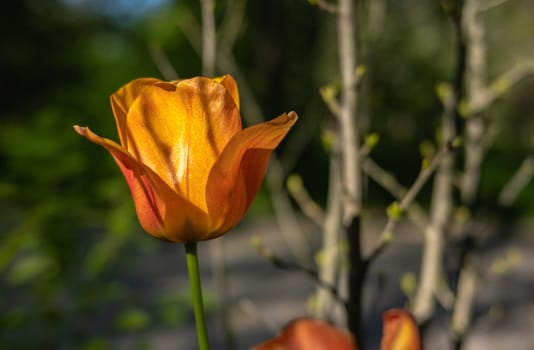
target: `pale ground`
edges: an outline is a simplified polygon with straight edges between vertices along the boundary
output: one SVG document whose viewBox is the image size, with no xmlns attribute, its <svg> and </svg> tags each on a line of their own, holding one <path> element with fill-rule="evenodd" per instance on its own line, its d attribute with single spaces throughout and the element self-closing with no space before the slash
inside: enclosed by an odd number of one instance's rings
<svg viewBox="0 0 534 350">
<path fill-rule="evenodd" d="M 229 274 L 229 307 L 232 326 L 235 330 L 238 349 L 246 349 L 274 335 L 278 329 L 295 317 L 306 315 L 308 298 L 315 289 L 313 282 L 302 272 L 279 270 L 257 254 L 250 242 L 252 235 L 260 235 L 265 245 L 284 258 L 291 259 L 291 255 L 273 220 L 263 219 L 244 223 L 223 238 L 223 242 Z M 482 252 L 478 264 L 487 275 L 477 289 L 475 315 L 478 319 L 467 339 L 464 348 L 468 350 L 484 350 L 499 349 L 534 350 L 534 233 L 532 229 L 534 225 L 531 223 L 522 227 L 514 228 L 494 244 L 488 243 Z M 401 225 L 394 242 L 377 260 L 370 272 L 366 286 L 366 301 L 370 315 L 366 324 L 369 349 L 378 349 L 381 330 L 381 312 L 391 307 L 402 307 L 406 300 L 399 287 L 399 277 L 408 272 L 418 273 L 418 265 L 420 257 L 421 235 L 416 229 L 408 225 Z M 147 301 L 163 293 L 187 288 L 188 282 L 183 251 L 179 246 L 165 244 L 161 250 L 135 265 L 128 274 L 135 277 L 141 287 L 139 292 Z M 157 350 L 178 349 L 188 350 L 197 348 L 192 314 L 187 327 L 152 329 L 139 334 L 120 335 L 113 338 L 110 345 L 114 349 L 132 349 L 145 348 Z M 446 319 L 442 317 L 429 326 L 425 343 L 425 350 L 446 350 L 450 348 L 446 335 Z M 204 286 L 208 293 L 215 293 L 209 270 L 209 244 L 201 244 L 199 252 Z M 501 277 L 490 272 L 490 266 L 496 257 L 505 256 L 508 252 L 519 253 L 519 260 L 513 258 L 508 272 Z M 224 349 L 221 330 L 214 323 L 215 316 L 208 314 L 210 339 L 213 350 Z M 383 222 L 376 221 L 364 231 L 369 241 L 378 234 Z M 309 225 L 305 225 L 312 241 L 318 242 L 318 231 Z"/>
</svg>

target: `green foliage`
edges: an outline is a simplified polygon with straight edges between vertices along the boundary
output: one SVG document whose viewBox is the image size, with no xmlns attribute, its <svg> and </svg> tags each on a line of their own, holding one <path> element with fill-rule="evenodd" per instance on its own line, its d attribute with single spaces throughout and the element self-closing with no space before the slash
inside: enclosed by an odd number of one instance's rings
<svg viewBox="0 0 534 350">
<path fill-rule="evenodd" d="M 105 338 L 93 338 L 88 340 L 82 345 L 82 350 L 105 350 L 109 347 Z"/>
<path fill-rule="evenodd" d="M 41 279 L 57 273 L 57 268 L 55 265 L 55 261 L 40 252 L 35 252 L 26 254 L 18 258 L 14 263 L 6 277 L 6 281 L 8 285 L 15 286 L 30 283 L 39 278 Z"/>
<path fill-rule="evenodd" d="M 507 249 L 504 255 L 496 257 L 491 263 L 490 270 L 495 274 L 499 276 L 503 276 L 511 270 L 518 267 L 522 263 L 523 257 L 522 253 L 517 247 L 512 247 Z"/>
<path fill-rule="evenodd" d="M 380 137 L 378 133 L 370 133 L 370 134 L 366 136 L 364 141 L 366 146 L 370 148 L 371 150 L 379 143 Z"/>
<path fill-rule="evenodd" d="M 139 308 L 133 308 L 125 309 L 117 318 L 115 322 L 115 325 L 118 330 L 125 331 L 139 331 L 148 327 L 151 321 L 149 314 L 145 311 Z"/>
<path fill-rule="evenodd" d="M 333 101 L 339 93 L 339 88 L 340 90 L 339 84 L 329 84 L 320 88 L 320 92 L 321 96 L 323 99 L 327 104 Z"/>
<path fill-rule="evenodd" d="M 398 202 L 396 200 L 387 207 L 387 214 L 389 218 L 396 220 L 400 219 L 403 213 L 402 214 L 402 210 Z"/>
<path fill-rule="evenodd" d="M 405 273 L 401 276 L 400 283 L 400 287 L 403 292 L 408 298 L 412 298 L 414 296 L 417 289 L 417 283 L 418 285 L 417 277 L 412 273 Z"/>
<path fill-rule="evenodd" d="M 291 192 L 297 192 L 302 190 L 303 186 L 303 182 L 301 176 L 297 174 L 291 174 L 288 178 L 286 182 L 287 189 Z"/>
<path fill-rule="evenodd" d="M 336 141 L 336 134 L 331 130 L 324 130 L 321 134 L 321 139 L 323 147 L 326 151 L 331 152 L 334 145 Z"/>
</svg>

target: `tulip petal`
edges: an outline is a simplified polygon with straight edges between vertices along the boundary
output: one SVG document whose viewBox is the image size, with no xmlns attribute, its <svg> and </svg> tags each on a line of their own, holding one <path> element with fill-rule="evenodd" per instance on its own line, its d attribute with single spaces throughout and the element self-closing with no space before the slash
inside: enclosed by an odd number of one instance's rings
<svg viewBox="0 0 534 350">
<path fill-rule="evenodd" d="M 324 322 L 308 318 L 303 318 L 294 321 L 284 328 L 279 336 L 254 347 L 253 350 L 323 350 L 327 349 L 346 350 L 356 350 L 357 348 L 353 337 L 348 332 L 340 330 Z"/>
<path fill-rule="evenodd" d="M 206 192 L 208 211 L 213 223 L 213 238 L 224 233 L 237 224 L 244 215 L 258 191 L 266 171 L 270 155 L 275 147 L 280 143 L 297 119 L 296 113 L 292 112 L 284 114 L 270 121 L 255 125 L 243 130 L 232 138 L 211 170 L 207 183 Z"/>
<path fill-rule="evenodd" d="M 412 315 L 407 311 L 403 309 L 392 309 L 387 311 L 383 315 L 383 334 L 381 344 L 381 350 L 420 350 L 422 347 L 418 327 Z"/>
<path fill-rule="evenodd" d="M 126 121 L 129 109 L 137 97 L 143 93 L 148 87 L 157 86 L 166 90 L 171 91 L 175 90 L 176 88 L 175 84 L 169 83 L 153 78 L 140 78 L 130 82 L 122 87 L 112 95 L 110 96 L 110 100 L 115 119 L 121 145 L 127 149 L 126 128 Z"/>
<path fill-rule="evenodd" d="M 224 86 L 207 78 L 199 77 L 180 81 L 176 84 L 176 91 L 170 91 L 154 86 L 146 88 L 140 96 L 135 100 L 128 113 L 127 124 L 126 148 L 139 162 L 145 164 L 161 177 L 171 188 L 199 208 L 207 212 L 205 189 L 210 169 L 232 136 L 241 130 L 241 119 L 233 98 Z"/>
<path fill-rule="evenodd" d="M 230 94 L 234 100 L 238 109 L 240 109 L 240 105 L 239 94 L 237 84 L 233 77 L 230 75 L 223 75 L 225 76 L 214 78 L 213 80 L 223 85 L 227 90 Z"/>
<path fill-rule="evenodd" d="M 127 181 L 133 197 L 138 218 L 144 230 L 155 237 L 161 239 L 179 243 L 194 241 L 197 235 L 204 235 L 209 228 L 209 219 L 205 213 L 192 205 L 178 194 L 176 193 L 150 169 L 140 163 L 124 149 L 114 141 L 98 136 L 86 127 L 74 126 L 75 131 L 89 140 L 103 147 L 109 151 L 118 165 Z"/>
</svg>

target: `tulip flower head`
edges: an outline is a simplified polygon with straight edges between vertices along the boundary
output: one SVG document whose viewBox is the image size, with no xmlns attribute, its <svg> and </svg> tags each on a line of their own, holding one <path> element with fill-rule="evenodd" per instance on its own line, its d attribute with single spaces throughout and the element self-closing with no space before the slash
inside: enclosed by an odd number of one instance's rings
<svg viewBox="0 0 534 350">
<path fill-rule="evenodd" d="M 407 311 L 403 309 L 391 309 L 383 313 L 383 334 L 381 344 L 381 350 L 421 350 L 422 348 L 420 334 L 416 323 L 412 315 Z"/>
<path fill-rule="evenodd" d="M 353 336 L 346 331 L 338 329 L 322 321 L 309 318 L 301 318 L 295 320 L 285 327 L 280 334 L 276 337 L 258 345 L 252 348 L 252 350 L 328 350 L 332 349 L 341 350 L 356 350 L 357 348 Z"/>
<path fill-rule="evenodd" d="M 337 328 L 322 321 L 309 318 L 299 318 L 291 322 L 283 329 L 279 335 L 253 347 L 252 350 L 328 350 L 332 349 L 341 350 L 357 350 L 356 338 L 348 332 Z M 390 309 L 383 313 L 383 332 L 380 350 L 422 350 L 420 334 L 416 323 L 413 317 L 407 310 L 401 309 Z"/>
<path fill-rule="evenodd" d="M 216 238 L 231 229 L 242 219 L 259 189 L 263 180 L 271 153 L 283 139 L 297 119 L 296 113 L 283 114 L 273 120 L 242 129 L 238 89 L 235 81 L 230 75 L 212 79 L 202 77 L 170 82 L 166 82 L 151 78 L 137 79 L 124 86 L 111 96 L 111 103 L 121 144 L 99 136 L 86 127 L 74 126 L 76 132 L 109 151 L 125 177 L 133 197 L 138 218 L 144 230 L 157 238 L 178 243 L 189 243 Z"/>
</svg>

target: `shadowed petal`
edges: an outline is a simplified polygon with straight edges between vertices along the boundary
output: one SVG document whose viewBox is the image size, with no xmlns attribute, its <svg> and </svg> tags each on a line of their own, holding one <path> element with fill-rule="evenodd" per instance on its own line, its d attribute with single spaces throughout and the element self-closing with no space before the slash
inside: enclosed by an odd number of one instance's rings
<svg viewBox="0 0 534 350">
<path fill-rule="evenodd" d="M 239 94 L 237 84 L 233 77 L 230 75 L 223 75 L 225 76 L 214 78 L 213 80 L 223 85 L 227 90 L 230 94 L 234 100 L 238 109 L 240 109 L 240 105 Z"/>
<path fill-rule="evenodd" d="M 210 169 L 232 136 L 241 130 L 241 123 L 239 112 L 231 95 L 222 85 L 207 78 L 200 77 L 177 82 L 176 91 L 167 91 L 158 87 L 147 87 L 130 108 L 127 120 L 127 149 L 136 159 L 156 172 L 170 187 L 196 206 L 207 212 L 205 189 Z"/>
<path fill-rule="evenodd" d="M 281 141 L 298 118 L 293 111 L 288 114 L 284 114 L 270 121 L 252 126 L 235 135 L 226 147 L 211 171 L 207 183 L 206 194 L 208 206 L 208 211 L 214 225 L 213 238 L 224 233 L 237 224 L 245 213 L 259 189 L 267 168 L 269 157 L 273 150 Z"/>
<path fill-rule="evenodd" d="M 197 235 L 205 235 L 209 227 L 210 221 L 207 214 L 192 205 L 176 193 L 151 170 L 136 160 L 118 144 L 108 139 L 98 136 L 85 127 L 74 126 L 75 131 L 89 140 L 104 147 L 110 152 L 126 179 L 133 197 L 138 218 L 144 230 L 157 238 L 180 243 L 195 241 Z"/>
<path fill-rule="evenodd" d="M 422 349 L 421 345 L 421 341 L 417 325 L 412 315 L 407 311 L 403 309 L 392 309 L 387 311 L 383 315 L 383 334 L 381 344 L 381 350 L 418 350 Z"/>
</svg>

